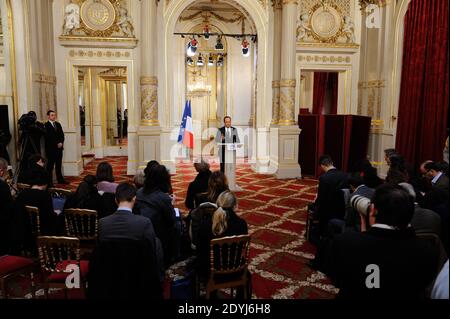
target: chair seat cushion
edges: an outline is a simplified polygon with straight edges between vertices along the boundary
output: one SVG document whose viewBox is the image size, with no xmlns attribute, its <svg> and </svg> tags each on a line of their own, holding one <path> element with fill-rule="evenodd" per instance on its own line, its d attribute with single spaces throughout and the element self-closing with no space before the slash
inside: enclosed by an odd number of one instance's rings
<svg viewBox="0 0 450 319">
<path fill-rule="evenodd" d="M 0 256 L 0 275 L 6 275 L 13 272 L 17 271 L 23 268 L 29 267 L 34 265 L 34 264 L 33 260 L 28 258 L 17 256 L 3 255 L 5 256 Z"/>
<path fill-rule="evenodd" d="M 47 279 L 48 282 L 63 282 L 67 279 L 65 278 L 71 273 L 62 272 L 58 272 L 60 273 L 53 273 L 48 276 Z M 83 279 L 87 277 L 89 266 L 89 261 L 85 260 L 80 260 L 80 275 L 81 279 Z M 76 266 L 77 262 L 75 261 L 66 261 L 59 262 L 56 268 L 60 270 L 64 270 L 70 264 L 75 264 Z"/>
</svg>

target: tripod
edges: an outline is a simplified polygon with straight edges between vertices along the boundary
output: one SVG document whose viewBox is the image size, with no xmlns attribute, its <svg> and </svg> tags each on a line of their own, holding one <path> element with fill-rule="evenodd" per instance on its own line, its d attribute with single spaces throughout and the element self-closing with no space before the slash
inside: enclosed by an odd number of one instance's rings
<svg viewBox="0 0 450 319">
<path fill-rule="evenodd" d="M 22 138 L 21 146 L 21 150 L 18 161 L 19 163 L 17 168 L 12 179 L 13 183 L 16 184 L 19 176 L 23 169 L 23 163 L 26 152 L 27 145 L 31 145 L 32 148 L 34 153 L 32 154 L 40 153 L 36 145 L 31 137 L 29 133 L 23 133 Z"/>
</svg>

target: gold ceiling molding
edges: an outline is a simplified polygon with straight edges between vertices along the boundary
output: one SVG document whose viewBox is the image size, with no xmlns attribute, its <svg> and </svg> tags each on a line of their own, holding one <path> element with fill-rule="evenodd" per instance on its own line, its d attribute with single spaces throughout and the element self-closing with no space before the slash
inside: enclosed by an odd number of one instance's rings
<svg viewBox="0 0 450 319">
<path fill-rule="evenodd" d="M 280 82 L 279 80 L 276 80 L 272 81 L 272 88 L 280 88 Z"/>
<path fill-rule="evenodd" d="M 95 57 L 100 58 L 123 58 L 121 57 L 129 58 L 131 55 L 131 53 L 127 51 L 123 52 L 119 51 L 112 51 L 90 50 L 83 50 L 79 49 L 81 50 L 70 50 L 69 52 L 69 56 L 72 57 L 87 57 L 91 58 Z"/>
<path fill-rule="evenodd" d="M 64 30 L 61 37 L 67 37 L 73 40 L 79 40 L 79 37 L 112 38 L 135 38 L 134 29 L 127 7 L 127 0 L 72 0 L 70 4 L 65 7 Z"/>
<path fill-rule="evenodd" d="M 179 17 L 179 21 L 189 21 L 198 17 L 201 16 L 206 20 L 204 21 L 208 21 L 211 16 L 221 21 L 228 22 L 226 23 L 231 23 L 240 22 L 246 18 L 240 13 L 235 13 L 232 15 L 236 17 L 234 18 L 227 18 L 208 10 L 202 10 L 185 17 L 181 16 Z"/>
<path fill-rule="evenodd" d="M 298 0 L 282 0 L 282 5 L 296 4 L 296 5 L 298 4 Z"/>
<path fill-rule="evenodd" d="M 272 0 L 272 5 L 274 9 L 282 9 L 282 0 Z"/>
<path fill-rule="evenodd" d="M 115 67 L 99 73 L 101 77 L 126 77 L 127 75 L 127 68 L 125 67 Z"/>
<path fill-rule="evenodd" d="M 348 56 L 344 57 L 345 56 L 329 56 L 325 55 L 321 56 L 317 55 L 302 55 L 298 56 L 298 62 L 303 62 L 305 61 L 309 63 L 310 62 L 321 63 L 332 63 L 336 64 L 345 63 L 350 63 L 352 59 Z"/>
</svg>

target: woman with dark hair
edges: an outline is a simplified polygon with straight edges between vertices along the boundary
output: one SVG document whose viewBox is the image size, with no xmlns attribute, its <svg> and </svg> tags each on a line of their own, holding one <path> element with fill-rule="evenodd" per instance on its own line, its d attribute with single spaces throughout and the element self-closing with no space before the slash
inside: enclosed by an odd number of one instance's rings
<svg viewBox="0 0 450 319">
<path fill-rule="evenodd" d="M 103 216 L 103 211 L 101 203 L 101 197 L 98 192 L 96 185 L 97 181 L 95 175 L 87 175 L 79 185 L 75 193 L 68 197 L 64 205 L 64 209 L 75 208 L 85 209 L 96 210 L 99 216 Z"/>
<path fill-rule="evenodd" d="M 135 212 L 148 218 L 152 221 L 155 232 L 161 242 L 163 250 L 165 267 L 170 266 L 174 261 L 178 245 L 179 244 L 177 239 L 179 235 L 176 229 L 176 214 L 172 202 L 172 198 L 168 193 L 170 176 L 168 171 L 164 165 L 155 165 L 146 168 L 145 175 L 146 173 L 144 187 L 137 191 L 137 198 L 135 206 Z"/>
<path fill-rule="evenodd" d="M 189 184 L 185 201 L 185 206 L 191 210 L 200 205 L 196 200 L 196 195 L 202 193 L 207 192 L 208 188 L 209 179 L 211 175 L 210 167 L 208 163 L 204 161 L 202 161 L 193 165 L 198 173 L 194 180 Z"/>
<path fill-rule="evenodd" d="M 97 188 L 99 192 L 108 193 L 115 193 L 118 184 L 114 182 L 113 169 L 111 165 L 107 162 L 103 162 L 98 165 L 96 173 L 97 184 Z"/>
<path fill-rule="evenodd" d="M 48 182 L 48 173 L 45 171 L 36 171 L 30 182 L 32 188 L 23 190 L 17 197 L 17 202 L 24 206 L 31 206 L 39 208 L 40 225 L 41 233 L 43 235 L 59 235 L 64 233 L 64 218 L 62 214 L 58 215 L 54 211 L 52 198 L 50 194 L 47 190 Z"/>
<path fill-rule="evenodd" d="M 196 203 L 201 204 L 207 202 L 215 203 L 219 195 L 223 192 L 229 190 L 228 181 L 226 176 L 223 172 L 215 171 L 210 176 L 208 182 L 208 189 L 206 193 L 202 193 L 197 195 Z"/>
</svg>

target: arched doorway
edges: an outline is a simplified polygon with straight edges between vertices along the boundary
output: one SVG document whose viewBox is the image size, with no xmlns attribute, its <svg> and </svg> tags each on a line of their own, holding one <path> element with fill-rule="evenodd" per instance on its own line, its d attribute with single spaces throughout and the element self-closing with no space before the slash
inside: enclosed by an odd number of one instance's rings
<svg viewBox="0 0 450 319">
<path fill-rule="evenodd" d="M 164 39 L 160 58 L 164 60 L 159 70 L 160 86 L 160 121 L 162 128 L 161 161 L 174 172 L 175 164 L 173 149 L 176 139 L 173 128 L 179 127 L 185 101 L 188 96 L 189 69 L 186 65 L 186 45 L 189 40 L 173 34 L 181 31 L 186 33 L 198 31 L 205 22 L 205 14 L 211 11 L 210 20 L 212 30 L 221 33 L 233 33 L 233 22 L 240 13 L 245 19 L 246 33 L 254 32 L 257 36 L 257 42 L 252 44 L 252 55 L 245 60 L 241 60 L 241 43 L 233 39 L 227 39 L 226 46 L 225 72 L 218 75 L 226 77 L 218 88 L 216 76 L 216 99 L 204 99 L 215 104 L 206 108 L 209 112 L 207 126 L 215 130 L 225 114 L 233 116 L 237 115 L 237 128 L 241 127 L 246 135 L 248 148 L 245 155 L 252 159 L 269 157 L 269 146 L 265 145 L 259 150 L 257 149 L 258 129 L 266 128 L 270 125 L 271 117 L 271 69 L 268 71 L 268 19 L 267 14 L 259 2 L 251 1 L 237 1 L 231 0 L 213 4 L 205 1 L 186 0 L 177 2 L 172 1 L 165 10 L 163 27 L 164 31 Z M 243 63 L 244 69 L 237 69 L 231 66 Z M 237 15 L 232 19 L 225 11 L 233 12 Z M 239 79 L 242 74 L 242 82 L 246 84 L 239 87 Z M 213 58 L 216 62 L 219 54 L 214 54 Z M 206 138 L 210 137 L 210 130 L 206 134 Z M 186 19 L 184 24 L 179 22 Z M 212 38 L 213 44 L 217 40 Z"/>
</svg>

